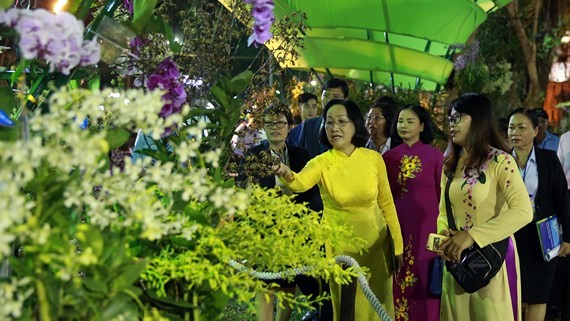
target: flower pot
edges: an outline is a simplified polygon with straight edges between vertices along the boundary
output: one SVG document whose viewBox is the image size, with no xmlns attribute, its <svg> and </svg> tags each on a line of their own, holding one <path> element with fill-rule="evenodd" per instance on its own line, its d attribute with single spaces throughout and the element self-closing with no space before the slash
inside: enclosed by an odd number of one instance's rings
<svg viewBox="0 0 570 321">
<path fill-rule="evenodd" d="M 117 21 L 110 17 L 105 15 L 98 26 L 93 32 L 96 35 L 101 46 L 101 60 L 108 64 L 114 64 L 121 55 L 129 50 L 129 45 L 131 41 L 136 35 L 136 33 L 123 23 Z"/>
</svg>

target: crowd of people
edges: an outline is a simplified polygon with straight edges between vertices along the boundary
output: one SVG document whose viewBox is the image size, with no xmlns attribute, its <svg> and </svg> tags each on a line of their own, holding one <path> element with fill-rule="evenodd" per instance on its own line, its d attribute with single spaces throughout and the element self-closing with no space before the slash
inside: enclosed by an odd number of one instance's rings
<svg viewBox="0 0 570 321">
<path fill-rule="evenodd" d="M 399 106 L 391 97 L 379 97 L 364 115 L 356 104 L 349 99 L 349 88 L 344 80 L 333 78 L 323 85 L 320 100 L 323 115 L 318 114 L 318 96 L 307 93 L 298 97 L 303 122 L 294 127 L 291 112 L 287 106 L 269 106 L 263 113 L 263 127 L 267 140 L 248 151 L 254 155 L 266 150 L 276 161 L 270 174 L 257 179 L 266 188 L 280 187 L 284 194 L 298 193 L 297 200 L 322 213 L 322 219 L 330 223 L 350 226 L 357 237 L 365 241 L 364 249 L 349 243 L 334 247 L 325 245 L 325 255 L 334 256 L 344 254 L 351 256 L 367 269 L 369 286 L 394 320 L 417 321 L 485 320 L 544 321 L 549 300 L 555 295 L 559 307 L 567 303 L 569 286 L 564 274 L 556 271 L 568 266 L 565 258 L 570 252 L 570 215 L 568 187 L 570 183 L 570 132 L 559 138 L 547 131 L 547 114 L 540 110 L 516 109 L 509 115 L 506 136 L 500 135 L 490 99 L 483 94 L 467 93 L 454 100 L 447 109 L 450 136 L 444 153 L 432 145 L 435 127 L 428 110 L 418 104 Z M 508 247 L 499 271 L 487 285 L 471 293 L 465 291 L 448 270 L 448 266 L 461 263 L 467 250 L 474 247 L 482 247 L 507 239 Z M 296 286 L 306 295 L 330 294 L 330 299 L 318 303 L 302 320 L 341 320 L 341 285 L 332 280 L 328 282 L 301 275 L 292 282 L 279 282 L 276 291 L 294 291 Z M 557 217 L 563 232 L 558 257 L 545 262 L 536 223 L 553 215 Z M 358 284 L 354 307 L 354 321 L 380 320 Z M 274 320 L 273 301 L 265 295 L 258 295 L 258 321 Z M 426 245 L 430 232 L 444 237 L 438 251 L 428 251 Z M 290 320 L 290 307 L 278 304 L 277 320 Z M 570 315 L 563 311 L 563 321 L 570 320 Z"/>
</svg>

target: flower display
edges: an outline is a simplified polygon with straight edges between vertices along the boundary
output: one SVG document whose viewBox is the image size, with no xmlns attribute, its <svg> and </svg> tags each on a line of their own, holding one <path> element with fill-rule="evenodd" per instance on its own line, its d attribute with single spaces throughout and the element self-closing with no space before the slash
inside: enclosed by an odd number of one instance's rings
<svg viewBox="0 0 570 321">
<path fill-rule="evenodd" d="M 270 31 L 272 25 L 275 20 L 273 10 L 275 6 L 273 0 L 244 0 L 245 3 L 249 3 L 253 5 L 251 12 L 254 19 L 253 29 L 253 33 L 248 39 L 248 47 L 253 43 L 257 48 L 257 44 L 263 45 L 267 41 L 272 38 L 272 33 Z"/>
<path fill-rule="evenodd" d="M 187 96 L 183 84 L 180 80 L 181 75 L 175 62 L 174 62 L 169 58 L 167 58 L 158 65 L 154 73 L 147 79 L 147 87 L 151 90 L 158 89 L 166 91 L 162 98 L 166 102 L 159 114 L 160 116 L 165 117 L 181 111 L 181 107 L 186 101 Z"/>
<path fill-rule="evenodd" d="M 65 12 L 56 15 L 44 9 L 28 10 L 13 8 L 6 11 L 0 11 L 0 22 L 14 29 L 19 35 L 19 45 L 23 58 L 30 60 L 36 58 L 44 60 L 50 63 L 50 72 L 58 71 L 64 74 L 69 74 L 71 69 L 77 66 L 84 66 L 96 64 L 100 59 L 101 55 L 99 45 L 95 39 L 88 41 L 83 41 L 84 26 L 82 21 L 78 20 L 72 14 Z"/>
</svg>

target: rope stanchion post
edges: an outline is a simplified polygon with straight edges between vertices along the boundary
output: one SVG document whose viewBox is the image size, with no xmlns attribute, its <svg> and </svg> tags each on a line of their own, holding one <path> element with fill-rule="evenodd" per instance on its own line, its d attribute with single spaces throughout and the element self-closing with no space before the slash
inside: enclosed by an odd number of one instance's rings
<svg viewBox="0 0 570 321">
<path fill-rule="evenodd" d="M 340 317 L 340 321 L 355 321 L 355 304 L 357 284 L 356 281 L 357 281 L 356 277 L 351 277 L 350 283 L 341 285 L 341 293 Z M 345 269 L 349 267 L 345 264 L 340 264 Z"/>
</svg>

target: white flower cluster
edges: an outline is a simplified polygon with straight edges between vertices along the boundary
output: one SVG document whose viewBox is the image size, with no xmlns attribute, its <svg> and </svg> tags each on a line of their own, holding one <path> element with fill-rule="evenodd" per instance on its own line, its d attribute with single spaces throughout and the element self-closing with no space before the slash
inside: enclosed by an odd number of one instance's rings
<svg viewBox="0 0 570 321">
<path fill-rule="evenodd" d="M 0 320 L 7 320 L 16 319 L 22 317 L 21 313 L 24 302 L 32 293 L 33 289 L 30 288 L 26 289 L 26 287 L 32 280 L 28 278 L 18 279 L 12 279 L 8 282 L 4 282 L 0 283 Z"/>
<path fill-rule="evenodd" d="M 208 168 L 218 168 L 221 150 L 217 149 L 200 154 L 201 132 L 207 126 L 204 122 L 180 128 L 180 137 L 192 137 L 175 148 L 175 153 L 185 160 L 191 158 L 203 160 L 204 166 L 176 169 L 175 163 L 146 160 L 136 163 L 126 162 L 124 171 L 111 174 L 109 170 L 103 170 L 109 148 L 104 130 L 82 130 L 80 126 L 85 118 L 96 124 L 99 119 L 111 116 L 113 124 L 118 127 L 141 128 L 146 132 L 161 133 L 167 124 L 182 123 L 182 116 L 174 114 L 165 119 L 157 115 L 162 107 L 161 92 L 145 92 L 138 90 L 120 91 L 108 89 L 97 93 L 81 89 L 76 90 L 60 89 L 50 97 L 50 113 L 34 115 L 30 120 L 31 138 L 28 142 L 0 142 L 0 202 L 0 206 L 7 215 L 0 215 L 0 260 L 10 253 L 9 244 L 18 238 L 22 240 L 30 240 L 40 245 L 46 242 L 51 232 L 58 229 L 45 224 L 40 225 L 36 217 L 45 200 L 29 196 L 24 192 L 37 187 L 34 181 L 40 175 L 51 175 L 50 184 L 60 184 L 63 188 L 62 212 L 81 212 L 86 209 L 91 224 L 101 227 L 140 229 L 140 237 L 151 240 L 159 239 L 165 235 L 174 234 L 191 239 L 197 227 L 187 217 L 173 214 L 174 195 L 178 193 L 184 202 L 208 202 L 218 210 L 229 215 L 247 208 L 249 199 L 247 192 L 219 186 L 208 173 Z M 93 256 L 84 256 L 78 264 L 92 264 Z M 73 272 L 62 268 L 60 278 L 69 277 Z M 50 203 L 59 204 L 58 199 Z M 44 202 L 43 207 L 51 205 Z"/>
<path fill-rule="evenodd" d="M 49 11 L 42 9 L 30 10 L 13 8 L 6 11 L 0 10 L 0 23 L 4 23 L 18 32 L 19 36 L 19 48 L 24 59 L 43 59 L 50 63 L 50 72 L 57 70 L 65 74 L 69 74 L 71 69 L 79 65 L 84 66 L 96 64 L 100 59 L 100 47 L 96 40 L 83 41 L 84 26 L 82 21 L 78 20 L 75 16 L 67 12 L 62 12 L 57 15 Z"/>
</svg>

